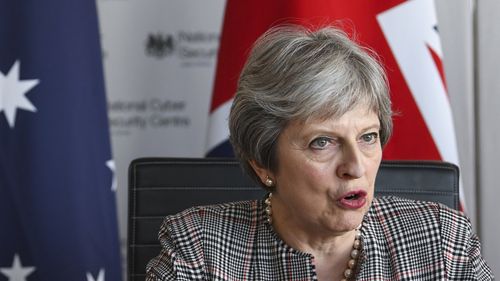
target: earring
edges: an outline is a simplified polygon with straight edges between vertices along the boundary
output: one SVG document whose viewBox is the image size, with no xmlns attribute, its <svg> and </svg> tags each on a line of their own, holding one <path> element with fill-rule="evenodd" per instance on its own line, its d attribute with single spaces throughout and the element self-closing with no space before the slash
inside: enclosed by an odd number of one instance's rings
<svg viewBox="0 0 500 281">
<path fill-rule="evenodd" d="M 273 181 L 268 175 L 265 181 L 265 185 L 268 187 L 270 187 L 274 186 L 274 182 Z"/>
</svg>

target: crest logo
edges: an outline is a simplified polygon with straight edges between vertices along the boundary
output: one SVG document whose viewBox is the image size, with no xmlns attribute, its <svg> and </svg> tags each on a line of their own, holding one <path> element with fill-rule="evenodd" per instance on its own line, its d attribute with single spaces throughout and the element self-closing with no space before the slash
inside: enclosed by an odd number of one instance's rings
<svg viewBox="0 0 500 281">
<path fill-rule="evenodd" d="M 145 51 L 147 55 L 159 58 L 162 58 L 171 55 L 175 50 L 175 43 L 174 39 L 172 35 L 166 34 L 156 33 L 158 34 L 149 34 L 149 35 L 146 41 L 146 47 Z"/>
<path fill-rule="evenodd" d="M 145 41 L 145 49 L 144 51 L 146 56 L 159 60 L 174 58 L 176 62 L 178 62 L 181 67 L 188 67 L 211 66 L 214 64 L 217 53 L 219 41 L 219 33 L 200 31 L 188 31 L 180 30 L 176 33 L 165 33 L 161 32 L 149 33 Z"/>
</svg>

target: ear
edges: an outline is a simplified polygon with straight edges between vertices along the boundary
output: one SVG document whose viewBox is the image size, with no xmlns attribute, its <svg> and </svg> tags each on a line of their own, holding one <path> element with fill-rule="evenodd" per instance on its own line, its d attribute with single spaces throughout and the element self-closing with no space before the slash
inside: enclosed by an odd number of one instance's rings
<svg viewBox="0 0 500 281">
<path fill-rule="evenodd" d="M 266 181 L 269 177 L 274 180 L 274 175 L 268 170 L 261 166 L 254 160 L 250 160 L 249 163 L 253 169 L 254 171 L 260 179 L 262 183 L 265 183 Z"/>
</svg>

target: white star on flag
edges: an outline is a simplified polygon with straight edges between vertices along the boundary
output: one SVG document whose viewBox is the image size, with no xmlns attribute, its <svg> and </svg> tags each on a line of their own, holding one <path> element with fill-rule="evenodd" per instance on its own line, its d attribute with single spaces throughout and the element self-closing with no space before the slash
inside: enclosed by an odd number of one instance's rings
<svg viewBox="0 0 500 281">
<path fill-rule="evenodd" d="M 88 272 L 86 273 L 87 281 L 105 281 L 105 271 L 103 267 L 102 269 L 100 269 L 98 274 L 97 279 L 94 278 L 92 274 Z"/>
<path fill-rule="evenodd" d="M 26 281 L 27 276 L 31 274 L 35 269 L 35 267 L 22 267 L 21 261 L 19 255 L 15 253 L 14 257 L 13 262 L 11 267 L 1 267 L 0 270 L 1 273 L 9 278 L 8 281 Z"/>
<path fill-rule="evenodd" d="M 19 80 L 20 72 L 20 62 L 18 59 L 12 66 L 7 75 L 0 72 L 0 112 L 4 111 L 4 113 L 10 127 L 13 128 L 15 124 L 16 110 L 17 108 L 26 110 L 36 112 L 36 108 L 34 106 L 24 95 L 39 83 L 39 79 L 23 80 Z"/>
<path fill-rule="evenodd" d="M 115 164 L 114 160 L 111 159 L 106 162 L 106 166 L 112 171 L 113 175 L 113 177 L 111 189 L 112 191 L 116 191 L 117 189 L 117 183 L 115 169 Z"/>
</svg>

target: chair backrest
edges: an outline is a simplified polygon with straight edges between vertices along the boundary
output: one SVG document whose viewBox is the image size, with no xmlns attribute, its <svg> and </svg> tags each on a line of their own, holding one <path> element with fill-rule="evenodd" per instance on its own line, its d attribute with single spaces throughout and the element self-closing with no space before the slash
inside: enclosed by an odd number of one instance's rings
<svg viewBox="0 0 500 281">
<path fill-rule="evenodd" d="M 265 191 L 244 174 L 239 164 L 235 159 L 221 158 L 143 158 L 132 161 L 129 168 L 129 193 L 128 240 L 128 281 L 145 280 L 145 267 L 148 261 L 159 253 L 160 247 L 157 236 L 161 222 L 166 215 L 173 214 L 192 206 L 261 198 L 265 195 Z M 375 192 L 377 196 L 393 195 L 413 199 L 439 202 L 457 210 L 459 202 L 458 182 L 459 174 L 458 167 L 449 163 L 425 161 L 383 161 L 377 176 Z"/>
</svg>

